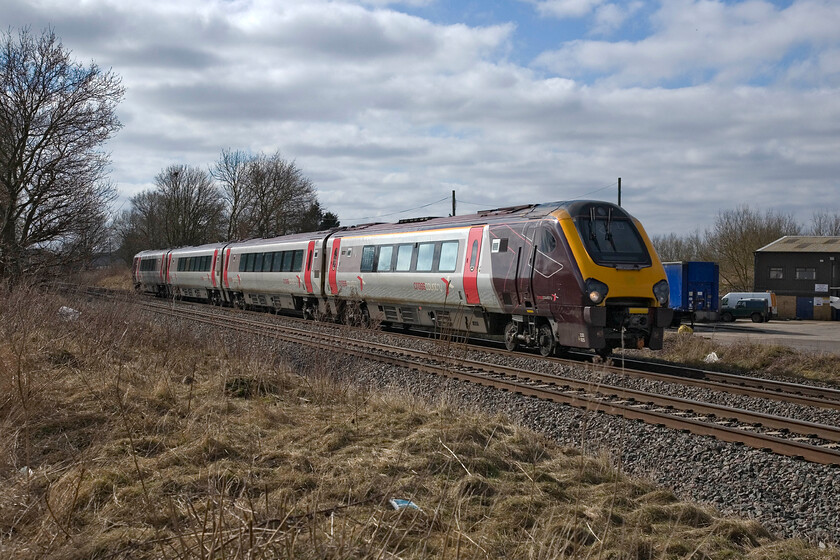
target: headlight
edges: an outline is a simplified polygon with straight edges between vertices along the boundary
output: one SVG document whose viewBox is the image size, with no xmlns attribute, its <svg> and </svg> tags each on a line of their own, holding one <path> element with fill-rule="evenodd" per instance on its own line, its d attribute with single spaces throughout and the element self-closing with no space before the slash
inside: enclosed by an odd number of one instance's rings
<svg viewBox="0 0 840 560">
<path fill-rule="evenodd" d="M 608 286 L 605 284 L 593 278 L 588 278 L 585 283 L 585 291 L 590 300 L 595 304 L 601 303 L 605 298 L 608 292 Z"/>
<path fill-rule="evenodd" d="M 669 301 L 669 293 L 670 291 L 668 283 L 666 280 L 661 280 L 653 286 L 653 292 L 657 300 L 661 306 L 667 306 Z"/>
</svg>

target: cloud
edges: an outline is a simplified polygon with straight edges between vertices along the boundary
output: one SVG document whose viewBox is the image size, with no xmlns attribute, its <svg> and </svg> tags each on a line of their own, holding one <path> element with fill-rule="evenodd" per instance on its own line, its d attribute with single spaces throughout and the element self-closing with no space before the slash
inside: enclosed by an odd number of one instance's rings
<svg viewBox="0 0 840 560">
<path fill-rule="evenodd" d="M 52 26 L 79 61 L 93 60 L 121 75 L 128 92 L 118 112 L 125 126 L 107 147 L 115 164 L 112 176 L 125 199 L 149 186 L 155 175 L 172 162 L 209 167 L 224 148 L 281 153 L 296 162 L 316 184 L 322 204 L 344 221 L 394 213 L 448 198 L 422 214 L 447 214 L 451 189 L 456 189 L 460 213 L 489 207 L 591 196 L 615 200 L 615 179 L 623 177 L 623 204 L 657 234 L 709 226 L 718 210 L 743 203 L 795 212 L 804 220 L 837 184 L 839 175 L 838 43 L 831 24 L 838 19 L 833 2 L 797 1 L 783 9 L 759 0 L 734 4 L 680 0 L 665 3 L 637 26 L 653 31 L 644 37 L 559 42 L 530 68 L 511 62 L 509 53 L 529 32 L 525 22 L 503 21 L 480 27 L 457 22 L 439 23 L 400 11 L 395 3 L 251 0 L 117 3 L 105 1 L 7 0 L 0 12 L 9 25 Z M 582 10 L 588 26 L 579 37 L 614 34 L 633 18 L 649 16 L 638 3 L 591 2 L 578 4 L 553 2 L 554 17 Z"/>
<path fill-rule="evenodd" d="M 566 43 L 558 49 L 541 54 L 534 63 L 559 75 L 579 77 L 599 77 L 617 85 L 653 85 L 668 81 L 695 83 L 714 81 L 729 84 L 748 83 L 753 80 L 776 81 L 782 76 L 789 56 L 798 56 L 809 59 L 827 45 L 837 45 L 836 22 L 840 21 L 840 4 L 827 0 L 804 0 L 781 9 L 768 2 L 754 0 L 730 5 L 723 2 L 704 0 L 673 0 L 662 4 L 660 10 L 652 16 L 655 33 L 636 41 L 607 41 L 577 40 Z"/>
<path fill-rule="evenodd" d="M 603 4 L 604 0 L 534 0 L 537 10 L 540 15 L 559 18 L 579 18 L 588 15 L 592 12 L 599 6 Z"/>
<path fill-rule="evenodd" d="M 616 3 L 609 3 L 598 6 L 595 11 L 595 22 L 589 34 L 596 35 L 610 35 L 622 27 L 628 19 L 643 8 L 644 4 L 640 1 L 634 1 L 623 6 Z"/>
</svg>

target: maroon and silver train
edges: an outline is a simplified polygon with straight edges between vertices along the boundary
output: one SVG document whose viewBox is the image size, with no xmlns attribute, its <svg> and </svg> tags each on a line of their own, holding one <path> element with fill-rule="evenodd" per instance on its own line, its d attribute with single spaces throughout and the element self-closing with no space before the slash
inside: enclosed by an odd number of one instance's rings
<svg viewBox="0 0 840 560">
<path fill-rule="evenodd" d="M 502 336 L 509 350 L 521 345 L 538 348 L 544 356 L 560 348 L 588 348 L 605 355 L 618 346 L 661 348 L 664 328 L 670 324 L 672 312 L 668 307 L 669 290 L 664 270 L 641 224 L 617 205 L 598 201 L 571 201 L 497 209 L 464 216 L 407 220 L 394 224 L 370 224 L 267 239 L 142 252 L 134 257 L 133 276 L 136 289 L 158 295 L 196 299 L 218 304 L 260 307 L 294 312 L 308 318 L 327 318 L 360 323 L 375 322 L 446 329 Z"/>
</svg>

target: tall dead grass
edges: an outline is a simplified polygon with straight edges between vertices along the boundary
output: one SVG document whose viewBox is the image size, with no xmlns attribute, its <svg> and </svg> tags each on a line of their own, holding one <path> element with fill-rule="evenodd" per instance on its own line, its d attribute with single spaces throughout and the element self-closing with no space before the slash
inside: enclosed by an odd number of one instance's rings
<svg viewBox="0 0 840 560">
<path fill-rule="evenodd" d="M 682 502 L 644 482 L 624 479 L 605 462 L 556 445 L 499 417 L 467 413 L 445 403 L 431 404 L 409 395 L 367 391 L 352 385 L 353 369 L 334 355 L 312 353 L 306 372 L 291 372 L 282 353 L 264 340 L 242 338 L 148 316 L 132 305 L 65 301 L 61 297 L 32 290 L 3 291 L 5 304 L 0 312 L 0 512 L 0 558 L 96 558 L 582 558 L 603 559 L 827 557 L 798 541 L 775 541 L 758 524 L 720 518 L 712 510 Z M 59 319 L 59 307 L 70 304 L 81 313 L 77 320 Z M 391 498 L 408 499 L 420 509 L 391 507 Z"/>
</svg>

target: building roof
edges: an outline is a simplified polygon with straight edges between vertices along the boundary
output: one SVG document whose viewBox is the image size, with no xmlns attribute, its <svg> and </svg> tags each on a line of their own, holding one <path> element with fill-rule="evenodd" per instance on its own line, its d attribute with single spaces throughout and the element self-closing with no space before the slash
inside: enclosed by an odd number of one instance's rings
<svg viewBox="0 0 840 560">
<path fill-rule="evenodd" d="M 757 250 L 757 252 L 814 253 L 840 253 L 840 237 L 836 236 L 785 236 Z"/>
</svg>

